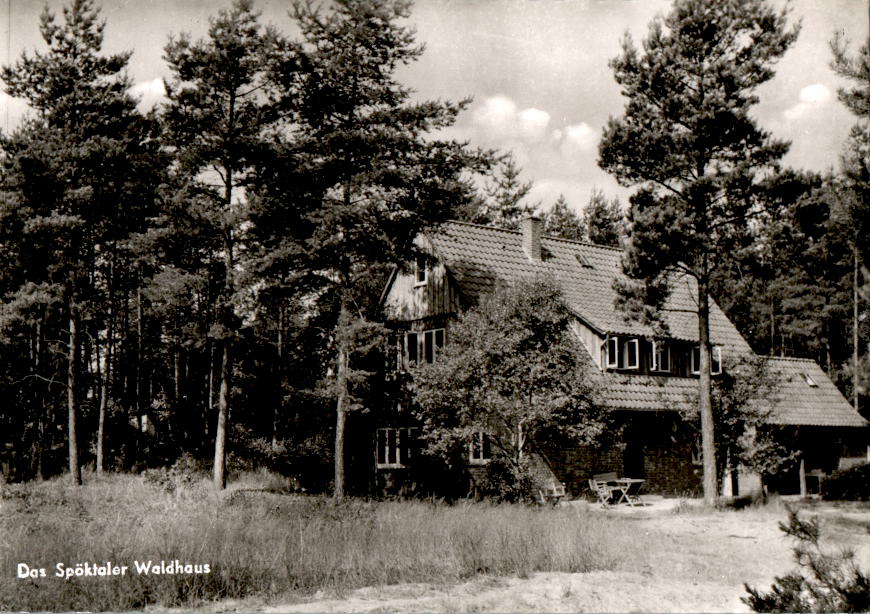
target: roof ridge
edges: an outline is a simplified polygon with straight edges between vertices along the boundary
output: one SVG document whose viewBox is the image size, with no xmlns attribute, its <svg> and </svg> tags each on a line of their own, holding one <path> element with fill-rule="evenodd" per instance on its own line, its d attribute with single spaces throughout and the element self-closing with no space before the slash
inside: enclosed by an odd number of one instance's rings
<svg viewBox="0 0 870 614">
<path fill-rule="evenodd" d="M 817 365 L 818 364 L 814 359 L 810 358 L 793 357 L 775 356 L 764 356 L 760 356 L 769 360 L 779 360 L 801 362 L 809 362 Z"/>
<path fill-rule="evenodd" d="M 589 241 L 584 241 L 567 239 L 550 235 L 543 234 L 541 239 L 546 239 L 591 247 L 620 252 L 624 252 L 624 248 L 597 244 Z M 474 223 L 460 220 L 448 220 L 443 224 L 454 224 L 473 227 L 482 229 L 491 230 L 520 235 L 522 234 L 522 230 L 513 230 L 500 227 Z"/>
</svg>

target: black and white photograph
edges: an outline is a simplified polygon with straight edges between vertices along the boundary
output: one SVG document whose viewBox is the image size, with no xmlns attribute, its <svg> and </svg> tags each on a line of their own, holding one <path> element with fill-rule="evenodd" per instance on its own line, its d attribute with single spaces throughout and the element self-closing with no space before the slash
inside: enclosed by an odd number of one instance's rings
<svg viewBox="0 0 870 614">
<path fill-rule="evenodd" d="M 870 612 L 870 0 L 0 0 L 0 612 Z"/>
</svg>

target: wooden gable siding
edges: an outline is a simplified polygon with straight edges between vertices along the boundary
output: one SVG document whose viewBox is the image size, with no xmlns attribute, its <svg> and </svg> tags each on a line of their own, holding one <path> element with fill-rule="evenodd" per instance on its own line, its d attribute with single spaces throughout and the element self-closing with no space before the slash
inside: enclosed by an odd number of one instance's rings
<svg viewBox="0 0 870 614">
<path fill-rule="evenodd" d="M 459 295 L 456 286 L 451 281 L 444 265 L 440 263 L 435 263 L 429 267 L 426 283 L 417 285 L 413 271 L 407 272 L 397 271 L 384 301 L 384 306 L 388 319 L 398 321 L 411 321 L 440 316 L 454 315 L 460 312 L 461 306 Z"/>
<path fill-rule="evenodd" d="M 571 327 L 595 363 L 599 368 L 603 368 L 602 361 L 602 353 L 601 349 L 604 342 L 604 339 L 589 327 L 579 320 L 576 319 L 572 321 Z"/>
</svg>

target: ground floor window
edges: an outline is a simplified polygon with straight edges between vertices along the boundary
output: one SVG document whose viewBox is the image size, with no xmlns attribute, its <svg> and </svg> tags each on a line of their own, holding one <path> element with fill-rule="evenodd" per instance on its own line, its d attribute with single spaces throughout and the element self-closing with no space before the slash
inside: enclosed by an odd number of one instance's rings
<svg viewBox="0 0 870 614">
<path fill-rule="evenodd" d="M 416 436 L 417 429 L 412 427 L 404 427 L 398 428 L 389 427 L 378 429 L 376 446 L 377 452 L 377 468 L 402 468 L 407 466 L 411 458 Z"/>
<path fill-rule="evenodd" d="M 469 444 L 469 463 L 481 465 L 489 462 L 491 458 L 491 448 L 489 439 L 484 432 L 478 431 L 473 434 L 471 442 Z"/>
</svg>

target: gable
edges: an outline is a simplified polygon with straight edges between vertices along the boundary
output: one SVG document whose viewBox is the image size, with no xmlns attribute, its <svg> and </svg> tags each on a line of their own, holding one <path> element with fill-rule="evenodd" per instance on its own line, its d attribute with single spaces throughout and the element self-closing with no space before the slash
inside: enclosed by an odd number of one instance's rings
<svg viewBox="0 0 870 614">
<path fill-rule="evenodd" d="M 460 311 L 461 303 L 458 288 L 452 281 L 444 264 L 436 261 L 429 261 L 425 283 L 419 283 L 414 270 L 403 271 L 397 268 L 391 277 L 382 299 L 382 308 L 388 319 L 396 321 L 412 321 L 433 317 L 454 315 Z"/>
</svg>

